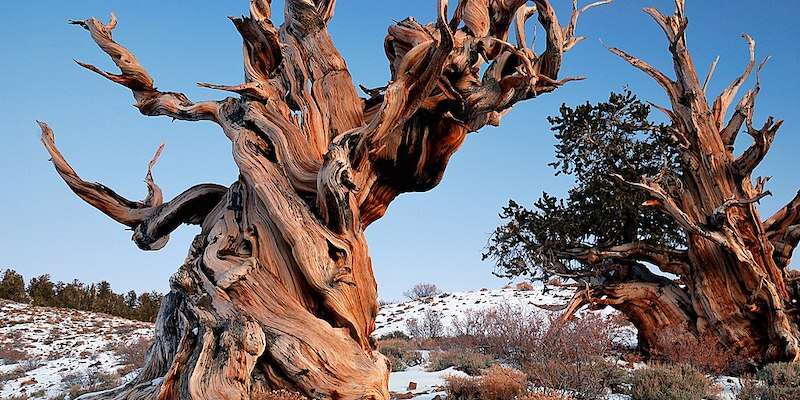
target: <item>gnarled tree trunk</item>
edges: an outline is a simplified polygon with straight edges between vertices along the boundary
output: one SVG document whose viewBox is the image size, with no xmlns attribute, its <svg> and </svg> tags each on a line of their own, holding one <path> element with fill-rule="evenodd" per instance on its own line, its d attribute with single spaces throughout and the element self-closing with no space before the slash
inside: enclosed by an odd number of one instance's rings
<svg viewBox="0 0 800 400">
<path fill-rule="evenodd" d="M 567 81 L 557 78 L 563 54 L 582 39 L 574 35 L 577 16 L 596 3 L 574 11 L 570 24 L 562 29 L 548 0 L 537 0 L 533 8 L 524 0 L 472 0 L 459 2 L 451 19 L 447 20 L 447 0 L 438 1 L 438 21 L 425 26 L 409 18 L 390 27 L 384 44 L 393 76 L 387 87 L 365 90 L 369 98 L 359 98 L 344 61 L 335 48 L 326 28 L 334 13 L 334 0 L 286 0 L 285 23 L 278 29 L 271 24 L 269 0 L 251 0 L 249 17 L 231 18 L 244 40 L 245 83 L 235 86 L 204 84 L 200 86 L 238 93 L 239 97 L 194 104 L 181 93 L 157 91 L 151 77 L 128 50 L 112 40 L 115 17 L 106 25 L 95 19 L 77 21 L 121 70 L 121 74 L 111 74 L 86 63 L 80 65 L 131 89 L 142 114 L 186 120 L 209 120 L 219 125 L 230 140 L 240 176 L 231 186 L 196 185 L 165 204 L 150 172 L 161 150 L 150 163 L 147 176 L 149 195 L 141 202 L 128 201 L 102 185 L 83 182 L 56 149 L 52 132 L 42 123 L 43 141 L 60 175 L 77 195 L 115 220 L 134 229 L 133 241 L 145 251 L 163 248 L 171 231 L 184 222 L 201 226 L 185 261 L 173 276 L 156 324 L 156 338 L 142 373 L 129 385 L 88 398 L 229 399 L 253 398 L 272 389 L 288 389 L 315 398 L 352 399 L 387 399 L 388 366 L 370 338 L 378 311 L 376 285 L 363 230 L 383 214 L 399 193 L 429 190 L 439 182 L 450 156 L 459 148 L 467 133 L 498 121 L 515 103 L 552 91 Z M 546 49 L 537 55 L 525 42 L 525 22 L 535 14 L 547 33 Z M 506 41 L 513 24 L 519 40 L 515 46 Z"/>
<path fill-rule="evenodd" d="M 767 153 L 781 122 L 770 119 L 760 128 L 754 127 L 752 121 L 759 83 L 745 94 L 727 122 L 726 115 L 738 91 L 756 66 L 754 41 L 747 35 L 743 35 L 749 46 L 750 57 L 746 70 L 723 91 L 712 104 L 706 99 L 706 86 L 714 70 L 713 64 L 705 81 L 701 81 L 686 46 L 685 32 L 688 22 L 684 14 L 684 0 L 676 0 L 677 10 L 673 16 L 666 16 L 654 9 L 644 9 L 664 31 L 668 39 L 676 76 L 675 81 L 645 62 L 616 48 L 610 50 L 649 75 L 665 90 L 671 103 L 671 109 L 656 106 L 670 118 L 675 139 L 680 147 L 683 174 L 675 176 L 667 171 L 656 177 L 644 177 L 640 183 L 626 182 L 648 193 L 652 199 L 646 205 L 660 208 L 674 219 L 686 232 L 688 243 L 686 250 L 648 248 L 634 243 L 613 248 L 584 250 L 578 257 L 634 263 L 649 262 L 664 271 L 678 276 L 679 280 L 673 281 L 647 273 L 625 273 L 604 277 L 601 283 L 578 293 L 570 307 L 570 312 L 587 303 L 612 306 L 624 312 L 636 324 L 643 347 L 656 347 L 667 327 L 680 327 L 693 334 L 711 334 L 732 350 L 758 363 L 780 360 L 800 360 L 800 335 L 795 304 L 797 297 L 788 269 L 790 257 L 800 238 L 800 195 L 768 220 L 762 221 L 757 208 L 758 201 L 770 193 L 763 187 L 769 178 L 759 178 L 753 183 L 750 175 Z M 734 154 L 734 143 L 741 129 L 753 137 L 753 144 L 740 155 Z"/>
</svg>

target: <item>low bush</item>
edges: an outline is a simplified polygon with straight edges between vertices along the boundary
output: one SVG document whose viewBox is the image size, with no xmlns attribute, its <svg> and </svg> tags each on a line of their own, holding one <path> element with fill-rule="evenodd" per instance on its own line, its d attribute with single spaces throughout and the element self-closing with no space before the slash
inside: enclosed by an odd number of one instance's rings
<svg viewBox="0 0 800 400">
<path fill-rule="evenodd" d="M 534 287 L 531 283 L 527 282 L 521 282 L 516 284 L 516 289 L 520 291 L 530 291 L 534 289 Z"/>
<path fill-rule="evenodd" d="M 614 353 L 614 338 L 619 327 L 614 320 L 591 314 L 563 323 L 556 317 L 534 310 L 528 311 L 519 307 L 505 304 L 490 309 L 478 311 L 468 311 L 453 320 L 453 332 L 462 345 L 477 349 L 527 373 L 528 379 L 538 387 L 557 389 L 562 393 L 576 391 L 575 397 L 591 399 L 604 396 L 609 388 L 615 389 L 627 382 L 627 373 L 605 359 Z"/>
<path fill-rule="evenodd" d="M 393 331 L 383 335 L 379 337 L 379 340 L 397 339 L 410 340 L 411 338 L 409 335 L 402 331 L 398 330 L 397 331 Z"/>
<path fill-rule="evenodd" d="M 12 343 L 2 343 L 0 346 L 0 358 L 7 364 L 15 364 L 28 358 L 28 355 L 23 351 L 17 350 Z"/>
<path fill-rule="evenodd" d="M 119 372 L 120 375 L 125 375 L 144 366 L 147 354 L 153 342 L 153 338 L 141 337 L 132 341 L 118 343 L 113 349 L 114 353 L 119 357 L 124 367 Z"/>
<path fill-rule="evenodd" d="M 470 375 L 478 375 L 482 369 L 488 368 L 492 361 L 492 358 L 486 355 L 477 352 L 468 348 L 453 349 L 442 351 L 432 352 L 428 368 L 429 371 L 438 371 L 453 367 L 458 370 L 466 373 Z"/>
<path fill-rule="evenodd" d="M 572 400 L 572 398 L 567 396 L 555 393 L 537 392 L 529 392 L 518 396 L 517 400 Z"/>
<path fill-rule="evenodd" d="M 84 394 L 88 393 L 97 392 L 114 388 L 120 386 L 122 383 L 118 374 L 114 373 L 107 373 L 96 369 L 92 369 L 81 373 L 75 373 L 64 375 L 61 382 L 69 386 L 68 392 L 69 398 L 74 399 Z"/>
<path fill-rule="evenodd" d="M 389 360 L 392 372 L 403 371 L 408 367 L 417 365 L 422 362 L 422 356 L 411 341 L 400 339 L 388 339 L 386 340 L 380 340 L 378 344 L 379 351 Z"/>
<path fill-rule="evenodd" d="M 411 318 L 406 321 L 406 326 L 411 337 L 418 339 L 434 339 L 439 338 L 445 335 L 445 328 L 442 322 L 442 316 L 439 312 L 429 309 L 422 314 L 421 318 Z"/>
<path fill-rule="evenodd" d="M 715 396 L 720 390 L 702 373 L 690 365 L 665 365 L 663 366 L 652 366 L 634 371 L 632 379 L 631 394 L 634 400 L 697 400 Z"/>
<path fill-rule="evenodd" d="M 578 399 L 594 399 L 603 398 L 609 391 L 620 392 L 628 382 L 628 374 L 611 362 L 601 357 L 594 356 L 579 360 L 568 357 L 564 358 L 556 356 L 545 358 L 539 361 L 526 364 L 523 369 L 528 375 L 530 381 L 539 387 L 544 387 L 557 390 L 561 393 L 572 393 Z"/>
<path fill-rule="evenodd" d="M 411 300 L 419 300 L 425 298 L 434 296 L 440 294 L 441 292 L 438 287 L 434 284 L 430 283 L 420 283 L 411 288 L 411 289 L 403 294 Z"/>
<path fill-rule="evenodd" d="M 675 365 L 686 364 L 690 365 L 702 372 L 713 375 L 739 375 L 748 368 L 748 363 L 734 352 L 724 347 L 713 334 L 702 334 L 698 336 L 677 328 L 666 330 L 660 335 L 655 347 L 659 350 L 652 351 L 652 359 L 658 361 Z"/>
<path fill-rule="evenodd" d="M 800 399 L 800 364 L 794 363 L 777 363 L 768 365 L 759 370 L 755 378 L 746 378 L 742 380 L 742 389 L 736 398 L 740 400 L 787 400 Z"/>
<path fill-rule="evenodd" d="M 608 318 L 589 314 L 564 323 L 557 320 L 550 320 L 548 326 L 537 339 L 535 344 L 521 361 L 524 370 L 528 375 L 531 382 L 540 387 L 555 389 L 564 392 L 574 392 L 574 396 L 579 399 L 593 399 L 605 397 L 609 389 L 618 391 L 628 380 L 628 374 L 606 358 L 612 353 L 615 326 Z"/>
<path fill-rule="evenodd" d="M 495 365 L 483 371 L 481 375 L 477 377 L 461 377 L 453 376 L 446 378 L 446 389 L 450 397 L 455 400 L 512 400 L 516 399 L 526 391 L 526 378 L 525 374 L 517 370 L 501 366 Z"/>
</svg>

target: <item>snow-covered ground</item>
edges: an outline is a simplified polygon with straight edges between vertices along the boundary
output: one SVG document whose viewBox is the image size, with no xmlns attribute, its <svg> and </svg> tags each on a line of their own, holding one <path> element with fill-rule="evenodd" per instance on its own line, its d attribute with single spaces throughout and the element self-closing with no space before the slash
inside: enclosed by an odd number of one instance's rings
<svg viewBox="0 0 800 400">
<path fill-rule="evenodd" d="M 554 313 L 545 309 L 553 309 L 566 304 L 572 297 L 574 289 L 555 286 L 544 287 L 540 285 L 536 285 L 531 288 L 524 289 L 508 286 L 501 289 L 484 289 L 473 291 L 445 293 L 421 300 L 412 300 L 400 303 L 388 304 L 382 307 L 376 319 L 376 329 L 374 336 L 379 337 L 397 331 L 408 333 L 407 321 L 414 319 L 421 321 L 428 311 L 435 311 L 441 318 L 442 324 L 446 332 L 452 327 L 454 317 L 460 317 L 468 310 L 476 311 L 509 306 L 527 313 L 536 312 L 544 314 Z M 636 346 L 636 329 L 629 324 L 618 329 L 615 340 L 620 345 L 631 348 Z M 599 311 L 590 311 L 607 317 L 617 313 L 613 308 L 608 307 Z"/>
<path fill-rule="evenodd" d="M 444 327 L 450 327 L 454 316 L 462 316 L 465 310 L 483 310 L 505 305 L 520 308 L 527 311 L 532 309 L 541 310 L 540 306 L 552 306 L 564 304 L 572 297 L 572 290 L 556 287 L 550 287 L 546 292 L 542 286 L 536 286 L 530 290 L 521 290 L 511 287 L 491 290 L 485 289 L 464 292 L 444 293 L 424 300 L 414 300 L 386 305 L 382 307 L 376 319 L 376 330 L 374 335 L 378 337 L 396 331 L 402 331 L 407 333 L 407 321 L 411 319 L 421 320 L 424 314 L 429 310 L 437 312 L 441 316 Z"/>
<path fill-rule="evenodd" d="M 33 399 L 46 399 L 60 395 L 69 389 L 68 383 L 62 381 L 66 375 L 79 376 L 95 372 L 116 373 L 122 366 L 121 358 L 113 350 L 127 341 L 134 341 L 140 338 L 152 336 L 153 325 L 97 313 L 45 307 L 38 307 L 0 300 L 0 348 L 5 351 L 0 353 L 0 400 L 26 395 Z M 14 360 L 3 360 L 3 353 Z M 7 354 L 16 353 L 12 358 Z"/>
</svg>

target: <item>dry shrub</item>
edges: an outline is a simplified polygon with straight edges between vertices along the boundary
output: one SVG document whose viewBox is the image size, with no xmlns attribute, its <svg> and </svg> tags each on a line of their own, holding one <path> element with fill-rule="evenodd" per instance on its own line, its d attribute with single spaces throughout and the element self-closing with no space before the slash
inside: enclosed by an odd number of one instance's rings
<svg viewBox="0 0 800 400">
<path fill-rule="evenodd" d="M 411 318 L 406 321 L 406 325 L 409 332 L 412 337 L 418 339 L 433 339 L 441 337 L 446 333 L 442 320 L 442 316 L 439 312 L 429 309 L 425 311 L 420 319 L 415 318 Z"/>
<path fill-rule="evenodd" d="M 398 330 L 396 330 L 383 335 L 378 338 L 380 340 L 397 339 L 410 340 L 411 338 L 409 335 L 402 331 Z"/>
<path fill-rule="evenodd" d="M 719 389 L 705 375 L 690 365 L 675 365 L 653 366 L 634 371 L 632 380 L 631 393 L 632 397 L 637 400 L 696 400 L 718 395 Z"/>
<path fill-rule="evenodd" d="M 119 357 L 124 366 L 119 372 L 122 376 L 135 370 L 143 367 L 146 360 L 147 353 L 152 345 L 153 343 L 153 338 L 145 337 L 141 337 L 129 342 L 120 342 L 113 350 L 115 354 Z"/>
<path fill-rule="evenodd" d="M 527 310 L 506 303 L 487 309 L 478 311 L 472 310 L 465 311 L 462 316 L 453 318 L 452 329 L 454 336 L 469 339 L 475 347 L 482 349 L 485 353 L 495 355 L 499 358 L 512 362 L 521 360 L 528 353 L 536 348 L 537 338 L 541 336 L 543 328 L 547 323 L 541 313 Z"/>
<path fill-rule="evenodd" d="M 800 399 L 800 364 L 796 363 L 777 363 L 768 365 L 759 370 L 755 378 L 746 378 L 742 380 L 742 389 L 736 398 L 740 400 L 783 400 Z"/>
<path fill-rule="evenodd" d="M 10 343 L 2 343 L 0 346 L 0 359 L 2 359 L 8 364 L 15 364 L 28 358 L 28 354 L 23 351 L 18 350 Z"/>
<path fill-rule="evenodd" d="M 378 341 L 378 349 L 390 361 L 391 372 L 403 371 L 408 367 L 417 365 L 422 362 L 422 358 L 421 354 L 416 347 L 414 343 L 408 340 L 400 339 L 387 339 Z"/>
<path fill-rule="evenodd" d="M 277 391 L 272 391 L 264 394 L 260 396 L 254 397 L 253 400 L 308 400 L 307 397 L 294 392 L 290 392 L 285 390 L 279 390 Z"/>
<path fill-rule="evenodd" d="M 122 383 L 118 374 L 114 373 L 109 373 L 96 369 L 92 369 L 81 373 L 68 374 L 62 377 L 62 382 L 69 386 L 68 394 L 72 400 L 83 394 L 97 392 L 114 388 L 120 386 Z"/>
<path fill-rule="evenodd" d="M 441 293 L 441 292 L 435 284 L 429 283 L 420 283 L 411 288 L 411 289 L 403 294 L 411 300 L 419 300 L 425 298 L 431 297 Z"/>
<path fill-rule="evenodd" d="M 551 286 L 555 286 L 559 287 L 564 285 L 563 280 L 562 278 L 558 276 L 554 276 L 547 280 L 547 285 Z"/>
<path fill-rule="evenodd" d="M 748 363 L 734 352 L 725 348 L 714 335 L 708 333 L 697 336 L 677 327 L 666 330 L 660 335 L 651 355 L 655 360 L 676 365 L 687 364 L 705 373 L 715 375 L 738 375 L 748 368 Z"/>
<path fill-rule="evenodd" d="M 435 352 L 431 354 L 430 361 L 428 367 L 428 371 L 439 371 L 451 367 L 471 375 L 476 375 L 482 370 L 488 367 L 492 363 L 492 358 L 486 355 L 477 352 L 469 348 L 454 349 L 448 350 Z"/>
<path fill-rule="evenodd" d="M 596 398 L 605 394 L 607 389 L 623 385 L 627 377 L 621 369 L 606 360 L 614 348 L 613 338 L 618 327 L 611 319 L 591 314 L 561 324 L 555 316 L 548 316 L 542 312 L 530 311 L 505 304 L 487 310 L 465 312 L 462 317 L 454 319 L 453 333 L 466 342 L 471 340 L 470 347 L 479 349 L 523 370 L 528 375 L 528 379 L 539 387 L 552 388 L 562 392 L 575 391 L 577 398 Z"/>
<path fill-rule="evenodd" d="M 446 378 L 446 389 L 449 395 L 455 400 L 514 400 L 524 392 L 526 388 L 526 378 L 525 374 L 517 370 L 501 366 L 495 365 L 483 371 L 480 377 L 462 377 L 452 376 Z"/>
<path fill-rule="evenodd" d="M 520 291 L 530 291 L 534 289 L 534 287 L 531 283 L 527 282 L 521 282 L 517 284 L 516 285 L 516 289 Z"/>
<path fill-rule="evenodd" d="M 608 388 L 617 389 L 627 381 L 626 373 L 605 358 L 611 353 L 615 326 L 606 318 L 591 314 L 564 323 L 553 319 L 545 331 L 537 339 L 536 347 L 530 350 L 523 361 L 523 370 L 529 375 L 529 380 L 538 386 L 554 389 L 564 392 L 575 392 L 574 396 L 579 399 L 591 399 L 600 398 L 606 394 Z"/>
</svg>

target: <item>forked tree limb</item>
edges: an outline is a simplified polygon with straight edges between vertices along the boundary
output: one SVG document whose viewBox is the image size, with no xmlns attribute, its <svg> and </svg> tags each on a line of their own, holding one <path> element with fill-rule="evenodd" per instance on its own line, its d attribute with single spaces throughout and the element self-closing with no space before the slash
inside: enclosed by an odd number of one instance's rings
<svg viewBox="0 0 800 400">
<path fill-rule="evenodd" d="M 87 182 L 81 179 L 56 147 L 54 134 L 47 124 L 39 122 L 42 133 L 41 139 L 50 156 L 56 170 L 71 190 L 89 204 L 118 222 L 134 229 L 133 241 L 143 250 L 158 250 L 166 244 L 169 234 L 182 224 L 200 224 L 213 207 L 217 205 L 228 189 L 219 185 L 206 184 L 193 187 L 185 191 L 169 202 L 164 203 L 160 188 L 155 183 L 152 176 L 152 169 L 161 153 L 164 144 L 159 146 L 148 166 L 145 180 L 148 188 L 148 194 L 144 201 L 134 201 L 128 200 L 102 184 Z"/>
<path fill-rule="evenodd" d="M 756 52 L 755 54 L 756 43 L 748 34 L 744 33 L 742 37 L 748 43 L 749 57 L 747 65 L 743 73 L 727 86 L 715 100 L 712 107 L 713 117 L 716 121 L 718 127 L 721 128 L 726 116 L 726 113 L 734 100 L 738 92 L 754 68 L 756 60 Z"/>
<path fill-rule="evenodd" d="M 153 207 L 161 204 L 156 202 L 160 196 L 148 196 L 150 202 L 128 200 L 102 184 L 86 182 L 81 178 L 69 164 L 57 148 L 55 144 L 55 137 L 50 127 L 45 122 L 38 122 L 42 132 L 41 140 L 51 157 L 52 162 L 57 172 L 75 194 L 88 203 L 116 221 L 130 227 L 134 227 L 149 216 Z M 155 184 L 150 184 L 152 177 L 148 167 L 148 189 L 152 191 Z"/>
<path fill-rule="evenodd" d="M 75 61 L 80 65 L 114 82 L 129 88 L 133 93 L 136 102 L 136 106 L 142 114 L 152 116 L 168 116 L 175 119 L 191 121 L 202 120 L 218 121 L 219 102 L 209 102 L 193 103 L 183 93 L 173 92 L 162 92 L 155 89 L 153 79 L 129 50 L 114 41 L 111 34 L 117 23 L 116 17 L 113 13 L 108 24 L 104 24 L 93 18 L 69 22 L 80 26 L 89 31 L 93 40 L 112 60 L 121 70 L 121 74 L 113 74 L 102 70 L 90 64 Z"/>
</svg>

